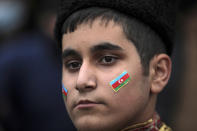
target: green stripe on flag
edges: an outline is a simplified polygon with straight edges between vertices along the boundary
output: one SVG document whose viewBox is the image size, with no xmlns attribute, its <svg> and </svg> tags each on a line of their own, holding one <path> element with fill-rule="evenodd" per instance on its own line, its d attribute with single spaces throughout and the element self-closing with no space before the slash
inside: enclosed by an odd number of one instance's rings
<svg viewBox="0 0 197 131">
<path fill-rule="evenodd" d="M 64 101 L 67 97 L 67 95 L 66 97 L 64 93 L 62 93 Z"/>
<path fill-rule="evenodd" d="M 129 80 L 131 80 L 130 76 L 128 79 L 127 79 L 117 87 L 113 90 L 116 92 L 118 91 L 118 90 L 129 82 Z M 113 88 L 113 87 L 112 86 L 112 88 Z"/>
</svg>

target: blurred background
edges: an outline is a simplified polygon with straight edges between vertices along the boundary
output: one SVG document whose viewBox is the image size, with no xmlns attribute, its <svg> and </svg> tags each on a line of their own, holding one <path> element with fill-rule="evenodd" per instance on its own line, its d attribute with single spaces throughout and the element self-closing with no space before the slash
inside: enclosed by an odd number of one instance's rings
<svg viewBox="0 0 197 131">
<path fill-rule="evenodd" d="M 56 17 L 57 5 L 57 1 L 53 0 L 0 0 L 0 131 L 63 131 L 68 130 L 70 131 L 75 130 L 67 114 L 62 96 L 61 83 L 61 57 L 56 44 L 53 38 L 53 30 Z"/>
<path fill-rule="evenodd" d="M 196 96 L 197 90 L 197 1 L 195 0 L 180 0 L 178 5 L 177 18 L 177 25 L 178 43 L 181 47 L 181 54 L 182 62 L 179 64 L 183 66 L 182 73 L 180 77 L 180 81 L 178 81 L 179 85 L 178 98 L 176 103 L 174 118 L 175 123 L 174 124 L 174 128 L 179 131 L 197 131 L 197 94 Z"/>
<path fill-rule="evenodd" d="M 75 130 L 66 112 L 62 97 L 61 88 L 61 54 L 53 37 L 53 30 L 55 22 L 58 1 L 52 0 L 0 0 L 0 131 L 61 131 L 66 130 L 71 131 Z M 174 50 L 172 55 L 173 65 L 172 75 L 168 85 L 160 95 L 157 104 L 157 110 L 164 121 L 176 131 L 197 131 L 197 94 L 197 40 L 197 2 L 194 0 L 179 0 L 175 9 L 177 13 L 176 34 Z"/>
</svg>

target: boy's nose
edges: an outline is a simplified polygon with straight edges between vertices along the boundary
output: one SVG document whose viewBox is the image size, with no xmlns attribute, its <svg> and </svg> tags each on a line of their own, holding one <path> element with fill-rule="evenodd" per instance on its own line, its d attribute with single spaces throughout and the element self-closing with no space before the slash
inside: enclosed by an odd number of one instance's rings
<svg viewBox="0 0 197 131">
<path fill-rule="evenodd" d="M 95 89 L 97 85 L 96 80 L 96 74 L 93 67 L 91 66 L 90 65 L 90 64 L 83 63 L 81 66 L 78 76 L 77 82 L 76 85 L 76 89 L 81 92 L 86 92 L 91 91 Z"/>
</svg>

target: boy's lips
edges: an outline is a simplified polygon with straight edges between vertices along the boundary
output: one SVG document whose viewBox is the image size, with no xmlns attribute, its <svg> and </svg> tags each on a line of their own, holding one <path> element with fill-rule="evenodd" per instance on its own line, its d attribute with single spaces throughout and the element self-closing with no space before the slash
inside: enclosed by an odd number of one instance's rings
<svg viewBox="0 0 197 131">
<path fill-rule="evenodd" d="M 80 109 L 84 109 L 91 108 L 98 105 L 99 104 L 103 104 L 100 102 L 94 101 L 86 99 L 82 99 L 84 100 L 80 100 L 77 102 L 78 103 L 74 105 L 74 108 Z"/>
</svg>

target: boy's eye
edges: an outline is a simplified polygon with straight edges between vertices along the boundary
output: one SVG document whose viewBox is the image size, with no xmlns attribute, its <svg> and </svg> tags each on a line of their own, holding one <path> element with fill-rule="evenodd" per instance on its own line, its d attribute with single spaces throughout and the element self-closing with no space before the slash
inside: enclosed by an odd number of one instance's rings
<svg viewBox="0 0 197 131">
<path fill-rule="evenodd" d="M 76 60 L 72 60 L 66 63 L 66 68 L 71 71 L 74 71 L 80 69 L 81 65 L 81 62 Z"/>
<path fill-rule="evenodd" d="M 103 57 L 99 60 L 99 64 L 100 63 L 104 65 L 109 65 L 114 63 L 114 61 L 115 63 L 118 58 L 116 56 L 112 56 L 108 55 Z"/>
</svg>

